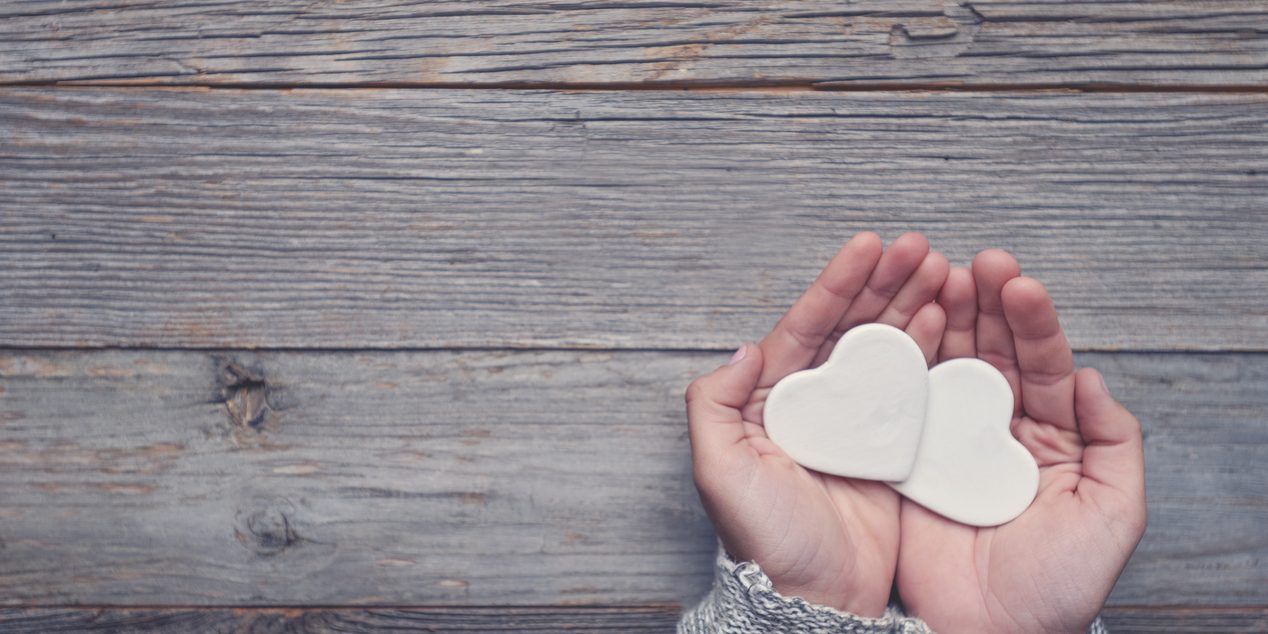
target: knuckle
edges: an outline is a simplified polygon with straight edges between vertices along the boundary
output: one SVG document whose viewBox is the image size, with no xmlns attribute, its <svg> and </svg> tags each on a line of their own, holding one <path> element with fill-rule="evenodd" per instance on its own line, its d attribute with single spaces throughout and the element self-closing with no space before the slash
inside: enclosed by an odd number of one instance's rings
<svg viewBox="0 0 1268 634">
<path fill-rule="evenodd" d="M 704 399 L 708 391 L 706 377 L 702 376 L 695 379 L 688 385 L 684 393 L 685 401 L 689 404 Z"/>
</svg>

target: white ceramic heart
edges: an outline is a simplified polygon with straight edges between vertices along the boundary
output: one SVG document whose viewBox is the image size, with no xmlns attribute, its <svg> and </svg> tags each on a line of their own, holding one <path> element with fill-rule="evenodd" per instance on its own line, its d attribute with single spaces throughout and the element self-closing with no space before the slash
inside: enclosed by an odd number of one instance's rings
<svg viewBox="0 0 1268 634">
<path fill-rule="evenodd" d="M 990 364 L 979 359 L 948 360 L 929 371 L 928 412 L 913 471 L 904 481 L 889 483 L 900 493 L 944 517 L 972 526 L 994 526 L 1010 521 L 1027 509 L 1037 493 L 1039 474 L 1033 455 L 1009 433 L 1013 407 L 1013 395 L 1006 378 Z"/>
<path fill-rule="evenodd" d="M 925 421 L 929 374 L 923 352 L 905 332 L 884 324 L 868 324 L 853 328 L 842 336 L 826 362 L 819 367 L 791 374 L 777 383 L 766 398 L 763 415 L 767 436 L 796 462 L 811 469 L 835 475 L 876 480 L 904 480 L 911 474 Z"/>
</svg>

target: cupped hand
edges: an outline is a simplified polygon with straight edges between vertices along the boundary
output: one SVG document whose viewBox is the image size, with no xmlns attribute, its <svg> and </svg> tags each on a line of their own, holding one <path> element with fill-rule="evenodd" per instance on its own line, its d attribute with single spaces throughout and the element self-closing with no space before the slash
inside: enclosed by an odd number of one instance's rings
<svg viewBox="0 0 1268 634">
<path fill-rule="evenodd" d="M 1091 368 L 1076 371 L 1071 350 L 1058 321 L 1054 305 L 1043 285 L 1020 275 L 1016 260 L 1001 250 L 979 253 L 971 269 L 953 268 L 938 299 L 945 311 L 947 327 L 938 355 L 939 360 L 976 356 L 996 366 L 1008 379 L 1014 393 L 1013 435 L 1031 452 L 1041 469 L 1038 497 L 1020 517 L 1000 527 L 974 528 L 948 520 L 903 499 L 897 584 L 906 609 L 939 632 L 1084 632 L 1101 608 L 1144 531 L 1146 518 L 1141 427 L 1136 419 L 1108 393 L 1101 375 Z"/>
<path fill-rule="evenodd" d="M 773 384 L 789 374 L 824 362 L 842 333 L 859 323 L 880 322 L 906 330 L 930 359 L 934 359 L 946 323 L 942 309 L 933 302 L 947 277 L 948 265 L 945 257 L 929 251 L 928 241 L 918 234 L 905 234 L 885 250 L 876 234 L 862 233 L 850 240 L 760 344 L 744 344 L 728 364 L 694 381 L 686 392 L 695 481 L 703 503 L 727 552 L 739 561 L 756 560 L 780 593 L 864 616 L 882 615 L 891 592 L 899 546 L 899 499 L 895 492 L 883 483 L 830 476 L 800 467 L 767 438 L 762 422 L 763 403 Z"/>
</svg>

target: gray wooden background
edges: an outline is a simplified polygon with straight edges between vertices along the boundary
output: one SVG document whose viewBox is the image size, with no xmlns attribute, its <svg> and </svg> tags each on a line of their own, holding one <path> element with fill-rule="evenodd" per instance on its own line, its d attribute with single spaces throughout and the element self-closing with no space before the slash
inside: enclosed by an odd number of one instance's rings
<svg viewBox="0 0 1268 634">
<path fill-rule="evenodd" d="M 1064 2 L 930 1 L 635 3 L 515 2 L 0 0 L 0 629 L 7 631 L 261 631 L 664 629 L 709 586 L 714 539 L 691 486 L 681 393 L 687 382 L 766 330 L 845 238 L 859 230 L 922 231 L 957 263 L 988 245 L 1013 249 L 1027 271 L 1050 285 L 1081 364 L 1097 367 L 1145 425 L 1151 527 L 1106 610 L 1114 631 L 1254 631 L 1268 629 L 1268 36 L 1268 5 L 1257 1 Z"/>
</svg>

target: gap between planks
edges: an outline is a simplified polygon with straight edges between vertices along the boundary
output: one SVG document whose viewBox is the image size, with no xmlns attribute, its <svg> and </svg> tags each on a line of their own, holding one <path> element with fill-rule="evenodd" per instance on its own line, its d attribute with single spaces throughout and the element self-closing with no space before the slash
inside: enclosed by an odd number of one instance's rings
<svg viewBox="0 0 1268 634">
<path fill-rule="evenodd" d="M 140 80 L 20 81 L 0 82 L 0 88 L 124 88 L 156 90 L 505 90 L 527 90 L 617 92 L 639 91 L 650 92 L 765 92 L 774 93 L 797 92 L 828 92 L 851 93 L 873 92 L 1060 93 L 1125 94 L 1170 93 L 1232 94 L 1268 94 L 1268 85 L 1238 84 L 1213 85 L 1187 84 L 1044 83 L 1032 84 L 868 83 L 806 82 L 793 81 L 712 82 L 496 82 L 475 84 L 455 82 L 321 82 L 299 83 L 257 82 L 156 82 Z"/>
<path fill-rule="evenodd" d="M 475 605 L 436 603 L 415 604 L 403 603 L 366 604 L 358 603 L 323 603 L 261 604 L 237 603 L 229 605 L 163 604 L 67 603 L 63 604 L 21 603 L 0 605 L 0 613 L 13 610 L 124 611 L 188 611 L 243 610 L 261 614 L 288 613 L 299 611 L 334 611 L 404 610 L 436 612 L 446 611 L 489 612 L 504 610 L 525 612 L 576 611 L 602 611 L 625 610 L 641 612 L 679 612 L 685 608 L 680 602 L 652 602 L 608 604 L 599 603 L 581 604 L 569 603 L 525 605 L 492 603 Z M 1259 606 L 1205 607 L 1115 606 L 1106 610 L 1189 610 L 1205 612 L 1230 612 L 1237 613 L 1266 609 Z"/>
<path fill-rule="evenodd" d="M 538 604 L 534 605 L 500 604 L 493 603 L 480 605 L 433 603 L 422 604 L 396 603 L 373 604 L 351 603 L 304 603 L 259 605 L 239 604 L 224 606 L 192 604 L 148 604 L 74 603 L 61 604 L 21 603 L 0 606 L 0 611 L 37 609 L 86 611 L 107 610 L 145 611 L 149 610 L 190 611 L 240 609 L 260 613 L 283 613 L 297 611 L 354 610 L 485 611 L 507 610 L 524 611 L 547 611 L 563 609 L 573 611 L 629 610 L 650 612 L 659 611 L 680 611 L 685 608 L 680 602 L 651 602 L 643 603 Z M 1268 606 L 1260 605 L 1220 606 L 1123 604 L 1103 607 L 1103 613 L 1110 614 L 1140 612 L 1156 612 L 1202 614 L 1223 614 L 1268 613 Z"/>
<path fill-rule="evenodd" d="M 704 345 L 693 347 L 626 347 L 569 343 L 549 346 L 537 345 L 464 345 L 392 347 L 384 346 L 327 347 L 190 345 L 97 345 L 88 343 L 69 346 L 0 344 L 0 355 L 34 353 L 85 352 L 154 352 L 228 354 L 238 353 L 375 354 L 516 352 L 522 353 L 575 352 L 621 354 L 722 354 L 735 352 L 735 347 Z M 1187 349 L 1183 348 L 1160 348 L 1072 346 L 1072 351 L 1077 354 L 1082 353 L 1153 355 L 1253 355 L 1268 354 L 1268 349 L 1218 348 Z"/>
</svg>

